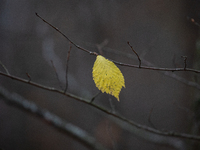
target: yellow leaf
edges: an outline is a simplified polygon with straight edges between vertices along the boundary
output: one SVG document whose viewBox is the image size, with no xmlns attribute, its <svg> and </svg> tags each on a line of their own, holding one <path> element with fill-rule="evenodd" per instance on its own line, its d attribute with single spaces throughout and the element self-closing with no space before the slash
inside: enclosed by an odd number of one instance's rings
<svg viewBox="0 0 200 150">
<path fill-rule="evenodd" d="M 106 92 L 108 94 L 112 95 L 117 98 L 118 102 L 119 100 L 119 94 L 123 86 L 124 87 L 125 87 L 125 83 L 124 78 L 121 72 L 117 66 L 111 61 L 107 59 L 100 55 L 98 55 L 95 62 L 94 63 L 93 70 L 92 75 L 93 73 L 93 79 L 95 83 L 97 88 L 102 91 L 102 93 Z"/>
</svg>

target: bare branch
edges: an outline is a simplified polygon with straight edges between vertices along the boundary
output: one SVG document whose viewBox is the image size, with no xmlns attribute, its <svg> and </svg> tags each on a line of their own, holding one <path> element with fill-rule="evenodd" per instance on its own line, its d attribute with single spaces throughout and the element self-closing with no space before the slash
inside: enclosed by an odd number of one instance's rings
<svg viewBox="0 0 200 150">
<path fill-rule="evenodd" d="M 72 46 L 71 47 L 71 43 L 70 41 L 69 46 L 70 44 L 67 57 L 66 68 L 66 83 L 64 93 L 67 91 L 68 87 L 68 66 L 70 55 L 71 50 Z"/>
<path fill-rule="evenodd" d="M 161 135 L 163 136 L 180 138 L 193 140 L 200 141 L 200 136 L 192 135 L 191 134 L 179 133 L 171 131 L 162 131 L 148 127 L 149 126 L 142 125 L 128 119 L 115 113 L 115 114 L 112 112 L 100 106 L 90 102 L 92 101 L 72 94 L 70 93 L 64 93 L 63 91 L 50 87 L 45 86 L 31 81 L 30 82 L 27 80 L 17 77 L 10 75 L 7 74 L 0 71 L 0 75 L 25 83 L 39 88 L 53 92 L 59 93 L 72 98 L 78 101 L 89 105 L 119 120 L 132 126 L 135 128 L 157 135 Z M 131 131 L 133 130 L 128 128 L 130 127 L 124 126 L 122 127 L 126 129 L 127 130 Z M 134 133 L 137 134 L 137 132 Z M 117 121 L 116 123 L 118 123 Z"/>
<path fill-rule="evenodd" d="M 137 53 L 130 44 L 128 41 L 127 43 L 135 54 L 136 54 L 137 57 L 139 62 L 139 68 L 141 68 L 141 60 L 138 54 Z"/>
<path fill-rule="evenodd" d="M 140 68 L 143 69 L 150 70 L 165 71 L 169 71 L 173 72 L 178 71 L 185 71 L 197 73 L 200 73 L 200 70 L 197 70 L 189 68 L 165 68 L 155 67 L 141 66 Z M 139 68 L 138 66 L 138 65 L 127 64 L 115 61 L 110 59 L 112 61 L 116 64 L 123 66 L 131 67 L 135 68 Z"/>
<path fill-rule="evenodd" d="M 90 51 L 84 48 L 83 48 L 76 44 L 71 40 L 62 32 L 57 28 L 55 27 L 44 19 L 39 15 L 37 14 L 39 13 L 35 13 L 38 18 L 39 16 L 39 18 L 43 20 L 41 21 L 43 21 L 54 29 L 58 32 L 70 42 L 76 47 L 79 49 L 80 49 L 92 55 L 97 55 L 95 56 L 99 55 L 95 52 Z"/>
<path fill-rule="evenodd" d="M 167 76 L 179 81 L 180 82 L 184 83 L 184 84 L 195 88 L 199 90 L 200 90 L 200 86 L 199 84 L 195 82 L 189 81 L 179 76 L 172 72 L 167 71 L 161 72 L 159 72 Z M 128 53 L 126 53 L 116 50 L 114 50 L 110 48 L 104 48 L 104 52 L 106 50 L 108 52 L 112 53 L 112 54 L 114 53 L 118 55 L 120 55 L 131 59 L 135 59 L 137 58 L 133 55 Z M 148 61 L 142 58 L 141 59 L 145 65 L 150 66 L 155 66 L 155 65 Z M 91 44 L 90 45 L 91 47 Z"/>
<path fill-rule="evenodd" d="M 81 143 L 85 146 L 93 150 L 93 149 L 98 150 L 107 150 L 100 144 L 91 136 L 85 131 L 78 127 L 66 121 L 52 113 L 48 111 L 38 107 L 36 104 L 25 99 L 19 95 L 8 92 L 6 89 L 0 86 L 0 96 L 3 97 L 4 102 L 17 108 L 23 111 L 25 111 L 31 114 L 36 116 L 42 120 L 45 120 L 46 123 L 51 126 L 63 133 L 72 137 Z"/>
<path fill-rule="evenodd" d="M 140 66 L 139 67 L 136 65 L 128 64 L 120 62 L 115 61 L 110 59 L 112 61 L 116 64 L 123 66 L 131 67 L 135 68 L 144 69 L 152 70 L 163 71 L 173 71 L 171 72 L 180 71 L 186 71 L 191 72 L 200 73 L 200 70 L 197 70 L 189 68 L 162 68 L 156 67 Z M 97 56 L 98 54 L 99 53 L 93 52 L 82 47 L 76 44 L 71 40 L 63 33 L 57 28 L 52 25 L 36 13 L 36 16 L 43 20 L 46 23 L 58 32 L 70 42 L 76 47 L 79 49 L 84 51 L 92 55 L 93 55 Z"/>
</svg>

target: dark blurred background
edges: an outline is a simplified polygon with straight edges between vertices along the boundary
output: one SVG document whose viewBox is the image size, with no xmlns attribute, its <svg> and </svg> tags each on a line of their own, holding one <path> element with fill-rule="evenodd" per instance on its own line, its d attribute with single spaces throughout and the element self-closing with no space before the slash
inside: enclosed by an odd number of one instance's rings
<svg viewBox="0 0 200 150">
<path fill-rule="evenodd" d="M 45 0 L 41 1 L 37 0 L 0 0 L 0 60 L 7 68 L 11 74 L 23 78 L 28 79 L 26 72 L 30 75 L 32 81 L 56 88 L 65 88 L 65 72 L 69 42 L 35 15 L 35 11 L 44 18 L 62 31 L 77 44 L 92 51 L 99 52 L 99 46 L 105 44 L 102 50 L 104 56 L 114 60 L 132 64 L 138 64 L 138 60 L 128 58 L 129 54 L 135 55 L 127 44 L 127 40 L 142 58 L 150 62 L 159 67 L 167 67 L 171 68 L 184 66 L 183 59 L 181 56 L 187 56 L 187 67 L 199 69 L 198 56 L 198 26 L 191 22 L 191 18 L 195 19 L 196 23 L 200 23 L 200 0 L 194 0 L 189 1 L 183 0 L 101 0 L 97 1 L 91 0 L 84 1 L 78 0 Z M 157 71 L 137 69 L 119 66 L 124 75 L 126 88 L 122 89 L 119 103 L 115 98 L 104 93 L 99 95 L 94 102 L 105 107 L 105 108 L 110 109 L 109 97 L 111 99 L 116 112 L 138 123 L 161 130 L 166 130 L 192 134 L 198 134 L 198 126 L 193 109 L 194 102 L 200 98 L 199 90 L 184 84 Z M 36 88 L 1 76 L 0 79 L 0 84 L 12 92 L 18 93 L 27 99 L 34 102 L 39 106 L 49 110 L 79 127 L 87 131 L 106 147 L 115 150 L 137 149 L 144 150 L 165 149 L 163 150 L 175 149 L 174 146 L 160 144 L 159 139 L 152 142 L 145 140 L 137 135 L 125 131 L 107 118 L 107 115 L 89 106 L 76 101 L 70 98 Z M 45 124 L 36 118 L 7 105 L 2 101 L 0 101 L 0 148 L 7 150 L 19 149 L 22 150 L 45 150 L 64 149 L 75 150 L 82 149 L 87 149 L 70 137 L 66 136 Z M 72 46 L 69 63 L 68 80 L 68 91 L 79 96 L 90 99 L 98 92 L 92 78 L 92 69 L 95 57 Z M 198 82 L 199 75 L 187 72 L 175 72 L 175 74 L 189 81 Z M 180 139 L 178 149 L 198 149 L 198 143 L 187 141 Z M 118 51 L 123 52 L 124 55 L 120 55 Z M 0 67 L 1 71 L 4 71 L 2 67 Z"/>
</svg>

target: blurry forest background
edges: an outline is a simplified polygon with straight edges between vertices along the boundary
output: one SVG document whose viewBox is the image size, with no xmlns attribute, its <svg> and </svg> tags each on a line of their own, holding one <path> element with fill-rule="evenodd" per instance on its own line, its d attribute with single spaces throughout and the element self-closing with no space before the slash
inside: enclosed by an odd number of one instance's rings
<svg viewBox="0 0 200 150">
<path fill-rule="evenodd" d="M 189 0 L 120 0 L 56 0 L 0 0 L 0 61 L 4 64 L 11 74 L 28 80 L 26 73 L 30 75 L 32 81 L 45 85 L 58 88 L 65 88 L 65 72 L 69 42 L 35 15 L 35 11 L 63 32 L 77 44 L 96 52 L 103 51 L 104 56 L 113 60 L 138 65 L 138 60 L 129 57 L 135 55 L 127 44 L 128 40 L 140 57 L 159 67 L 173 68 L 178 67 L 184 67 L 184 62 L 182 56 L 187 56 L 187 67 L 191 68 L 200 69 L 200 49 L 200 45 L 198 32 L 199 28 L 187 18 L 194 18 L 198 23 L 200 19 L 200 0 Z M 116 112 L 137 123 L 161 130 L 165 130 L 199 135 L 197 110 L 200 97 L 199 89 L 187 85 L 158 71 L 147 70 L 118 66 L 124 75 L 126 88 L 122 89 L 119 103 L 115 98 L 104 93 L 99 95 L 93 102 L 106 108 L 111 109 L 109 98 L 111 99 Z M 151 141 L 126 131 L 110 120 L 107 115 L 92 107 L 61 95 L 47 91 L 4 77 L 0 75 L 0 85 L 12 92 L 18 93 L 27 99 L 65 119 L 88 132 L 107 148 L 115 150 L 129 150 L 134 149 L 147 150 L 161 149 L 165 150 L 176 149 L 186 149 L 195 150 L 199 148 L 199 143 L 189 140 L 165 137 L 166 141 L 176 144 L 164 144 L 153 135 Z M 24 150 L 42 150 L 46 149 L 51 150 L 57 149 L 82 150 L 88 149 L 72 138 L 64 135 L 33 116 L 27 114 L 0 101 L 0 148 L 7 150 L 19 149 Z M 90 99 L 99 92 L 92 79 L 92 69 L 95 57 L 72 46 L 69 63 L 68 78 L 68 92 Z M 178 76 L 190 81 L 199 83 L 199 74 L 188 72 L 173 72 Z M 0 70 L 5 71 L 1 65 Z M 55 64 L 53 68 L 51 61 Z M 57 76 L 54 67 L 56 68 Z"/>
</svg>

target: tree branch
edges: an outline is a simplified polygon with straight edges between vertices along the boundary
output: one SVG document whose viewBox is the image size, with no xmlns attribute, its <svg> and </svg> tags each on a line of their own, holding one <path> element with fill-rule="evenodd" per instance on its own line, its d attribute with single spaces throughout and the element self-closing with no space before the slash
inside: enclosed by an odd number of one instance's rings
<svg viewBox="0 0 200 150">
<path fill-rule="evenodd" d="M 80 128 L 73 125 L 74 124 L 69 123 L 61 118 L 52 113 L 47 110 L 40 108 L 34 103 L 27 100 L 17 94 L 8 92 L 6 89 L 0 86 L 0 95 L 6 103 L 15 107 L 23 111 L 25 111 L 31 114 L 36 116 L 42 120 L 45 120 L 46 123 L 51 126 L 63 133 L 72 137 L 76 140 L 83 144 L 85 146 L 93 150 L 93 149 L 98 150 L 107 150 L 100 144 L 91 136 L 85 131 Z"/>
<path fill-rule="evenodd" d="M 200 86 L 199 84 L 195 82 L 189 81 L 179 76 L 172 72 L 167 71 L 161 72 L 159 72 L 167 76 L 179 81 L 180 82 L 184 83 L 184 84 L 195 88 L 199 90 L 200 90 Z M 126 57 L 132 59 L 137 59 L 134 55 L 127 53 L 122 52 L 117 50 L 114 50 L 110 48 L 104 48 L 103 50 L 107 52 L 109 52 L 113 54 L 113 53 L 118 55 Z M 155 65 L 146 60 L 142 58 L 141 59 L 142 61 L 145 65 L 150 66 L 155 66 Z M 90 46 L 94 46 L 95 45 L 89 44 Z"/>
<path fill-rule="evenodd" d="M 197 70 L 189 68 L 164 68 L 152 67 L 136 65 L 128 64 L 120 62 L 119 62 L 109 59 L 110 60 L 114 62 L 114 63 L 118 65 L 130 67 L 142 69 L 154 70 L 161 71 L 173 71 L 171 72 L 180 71 L 186 71 L 191 72 L 200 73 L 200 70 Z M 36 13 L 35 13 L 37 17 L 38 17 L 43 21 L 54 29 L 58 32 L 72 44 L 79 49 L 88 53 L 92 55 L 93 55 L 97 56 L 98 54 L 99 53 L 93 52 L 84 48 L 80 46 L 75 43 L 70 39 L 62 32 L 57 28 L 48 22 L 39 15 Z"/>
<path fill-rule="evenodd" d="M 165 131 L 165 132 L 155 129 L 149 127 L 144 125 L 139 124 L 126 118 L 104 108 L 100 106 L 93 103 L 91 103 L 91 100 L 80 97 L 67 92 L 65 93 L 61 90 L 59 90 L 55 88 L 45 86 L 34 82 L 10 75 L 7 74 L 0 71 L 0 75 L 25 83 L 39 88 L 53 92 L 55 92 L 72 98 L 80 102 L 84 103 L 93 107 L 115 118 L 120 120 L 121 121 L 125 123 L 127 123 L 135 128 L 149 132 L 154 134 L 171 137 L 175 137 L 180 138 L 193 140 L 200 141 L 200 136 L 192 135 L 191 134 L 179 133 L 171 131 Z M 130 129 L 125 126 L 122 127 L 129 131 L 131 130 L 132 132 L 132 129 Z M 135 134 L 138 134 L 136 131 Z M 116 123 L 118 123 L 117 121 Z"/>
<path fill-rule="evenodd" d="M 128 41 L 127 43 L 135 54 L 136 54 L 137 57 L 139 62 L 139 66 L 137 67 L 141 68 L 141 60 L 138 54 L 137 53 L 130 44 Z"/>
<path fill-rule="evenodd" d="M 67 56 L 66 69 L 66 76 L 65 74 L 66 80 L 65 88 L 64 92 L 66 92 L 68 88 L 68 70 L 69 62 L 70 54 L 72 46 L 71 47 L 71 43 L 70 41 L 69 46 L 70 44 Z"/>
<path fill-rule="evenodd" d="M 84 48 L 83 48 L 76 44 L 71 40 L 63 33 L 57 28 L 48 22 L 39 15 L 37 14 L 39 13 L 35 13 L 37 17 L 38 17 L 43 21 L 54 29 L 58 32 L 64 37 L 72 44 L 79 49 L 84 51 L 92 55 L 97 55 L 95 56 L 99 55 L 95 52 L 90 51 Z"/>
</svg>

